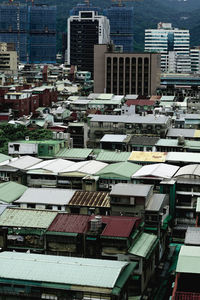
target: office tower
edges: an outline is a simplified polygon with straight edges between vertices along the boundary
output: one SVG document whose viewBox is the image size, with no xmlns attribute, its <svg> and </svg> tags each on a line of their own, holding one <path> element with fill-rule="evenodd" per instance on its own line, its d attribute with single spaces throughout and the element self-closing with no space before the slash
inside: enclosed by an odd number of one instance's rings
<svg viewBox="0 0 200 300">
<path fill-rule="evenodd" d="M 195 73 L 200 73 L 200 47 L 195 47 L 193 48 L 190 49 L 191 67 L 191 71 Z"/>
<path fill-rule="evenodd" d="M 90 71 L 93 75 L 94 55 L 94 44 L 107 44 L 110 39 L 110 31 L 109 20 L 104 16 L 98 15 L 98 12 L 94 11 L 79 11 L 79 16 L 70 16 L 68 19 L 68 51 L 67 49 L 68 57 L 68 63 L 72 65 L 76 65 L 78 70 L 85 71 Z"/>
<path fill-rule="evenodd" d="M 156 90 L 160 85 L 160 54 L 152 53 L 118 53 L 113 51 L 105 45 L 95 45 L 94 52 L 94 92 L 97 93 L 112 93 L 120 95 L 133 94 L 146 95 L 144 96 L 155 94 Z"/>
<path fill-rule="evenodd" d="M 56 6 L 36 5 L 30 6 L 26 4 L 22 4 L 13 2 L 8 4 L 0 4 L 0 42 L 14 43 L 20 61 L 26 63 L 45 63 L 52 62 L 52 63 L 56 61 Z"/>
<path fill-rule="evenodd" d="M 165 72 L 168 71 L 169 52 L 174 51 L 177 56 L 179 68 L 179 72 L 190 71 L 190 63 L 185 61 L 190 60 L 189 53 L 190 55 L 190 35 L 189 30 L 185 30 L 176 28 L 173 28 L 171 23 L 159 23 L 156 29 L 145 29 L 145 52 L 156 52 L 161 53 L 161 70 Z M 178 59 L 180 55 L 182 58 Z"/>
<path fill-rule="evenodd" d="M 70 16 L 72 16 L 79 15 L 79 11 L 94 11 L 98 12 L 99 15 L 103 14 L 102 13 L 102 9 L 98 7 L 96 7 L 90 4 L 86 3 L 78 3 L 80 4 L 76 4 L 78 5 L 74 7 L 70 10 Z"/>
<path fill-rule="evenodd" d="M 134 38 L 133 31 L 133 22 L 134 18 L 133 11 L 133 7 L 130 7 L 120 6 L 116 4 L 109 8 L 104 10 L 104 15 L 109 19 L 110 23 L 110 38 L 115 45 L 118 46 L 122 46 L 123 50 L 123 52 L 133 52 L 133 43 L 134 45 L 133 36 Z"/>
</svg>

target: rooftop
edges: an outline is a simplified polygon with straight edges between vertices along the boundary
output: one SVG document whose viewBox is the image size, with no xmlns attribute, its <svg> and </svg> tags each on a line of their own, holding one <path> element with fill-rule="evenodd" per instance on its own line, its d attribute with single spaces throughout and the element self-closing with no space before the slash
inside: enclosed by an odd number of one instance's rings
<svg viewBox="0 0 200 300">
<path fill-rule="evenodd" d="M 108 193 L 104 192 L 94 192 L 80 191 L 76 191 L 71 199 L 69 203 L 70 206 L 78 206 L 97 207 L 110 207 L 110 203 Z"/>
<path fill-rule="evenodd" d="M 121 195 L 141 197 L 146 197 L 149 193 L 153 186 L 152 185 L 138 184 L 133 184 L 117 183 L 119 184 L 115 184 L 112 188 L 112 190 L 110 193 L 111 197 L 113 195 Z"/>
<path fill-rule="evenodd" d="M 129 180 L 134 173 L 142 167 L 139 165 L 128 162 L 118 162 L 120 163 L 115 163 L 108 165 L 104 168 L 95 174 L 103 178 L 124 178 Z"/>
<path fill-rule="evenodd" d="M 67 285 L 65 288 L 69 285 L 82 286 L 87 290 L 87 287 L 107 288 L 112 290 L 115 286 L 117 280 L 129 263 L 125 262 L 104 260 L 67 257 L 47 255 L 34 254 L 11 252 L 2 252 L 0 255 L 0 278 L 10 278 L 14 280 L 24 280 L 34 282 L 34 281 L 42 283 L 45 287 L 45 283 L 60 284 Z"/>
<path fill-rule="evenodd" d="M 176 270 L 177 273 L 185 273 L 200 274 L 200 255 L 199 246 L 185 246 L 184 244 L 181 248 L 178 259 Z"/>
<path fill-rule="evenodd" d="M 7 208 L 2 214 L 0 217 L 0 226 L 13 227 L 17 227 L 36 228 L 47 229 L 58 213 L 54 211 L 41 210 L 27 209 L 11 208 Z"/>
<path fill-rule="evenodd" d="M 128 160 L 128 161 L 143 162 L 155 162 L 159 163 L 167 161 L 166 160 L 167 153 L 165 152 L 156 152 L 138 151 L 132 151 L 132 152 Z"/>
<path fill-rule="evenodd" d="M 97 155 L 96 159 L 97 161 L 110 162 L 123 162 L 127 161 L 131 153 L 132 152 L 117 151 L 113 151 L 101 150 L 99 154 Z"/>
<path fill-rule="evenodd" d="M 29 203 L 40 204 L 59 205 L 67 205 L 73 196 L 75 192 L 75 190 L 62 189 L 50 188 L 28 188 L 20 198 L 19 200 L 15 201 L 15 203 Z"/>
<path fill-rule="evenodd" d="M 0 202 L 9 203 L 11 203 L 21 197 L 24 192 L 28 189 L 26 186 L 19 184 L 15 182 L 9 181 L 10 182 L 0 183 Z"/>
<path fill-rule="evenodd" d="M 179 167 L 172 165 L 163 163 L 159 163 L 157 164 L 145 165 L 132 176 L 132 178 L 151 178 L 164 179 L 168 179 L 172 178 L 177 171 L 178 171 Z"/>
<path fill-rule="evenodd" d="M 186 232 L 184 244 L 187 245 L 189 245 L 200 246 L 200 227 L 188 227 Z"/>
<path fill-rule="evenodd" d="M 144 233 L 142 233 L 139 239 L 133 245 L 129 250 L 129 253 L 133 255 L 135 255 L 141 257 L 147 257 L 147 256 L 151 250 L 155 243 L 157 239 L 157 236 L 152 234 Z"/>
<path fill-rule="evenodd" d="M 110 142 L 121 143 L 125 142 L 128 136 L 129 135 L 125 135 L 111 134 L 105 134 L 101 140 L 99 141 L 102 142 Z"/>
</svg>

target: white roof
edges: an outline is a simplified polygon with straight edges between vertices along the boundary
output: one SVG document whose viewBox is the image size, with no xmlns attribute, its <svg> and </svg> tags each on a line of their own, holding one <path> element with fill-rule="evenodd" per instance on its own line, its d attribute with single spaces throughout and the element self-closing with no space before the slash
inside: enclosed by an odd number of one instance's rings
<svg viewBox="0 0 200 300">
<path fill-rule="evenodd" d="M 75 192 L 75 190 L 64 189 L 48 188 L 28 188 L 24 193 L 15 203 L 28 203 L 41 204 L 60 205 L 67 205 L 73 196 Z"/>
<path fill-rule="evenodd" d="M 161 163 L 159 163 L 157 164 L 145 165 L 135 173 L 134 174 L 132 177 L 132 178 L 145 177 L 150 177 L 165 178 L 167 179 L 172 178 L 179 168 L 179 167 L 173 165 Z"/>
<path fill-rule="evenodd" d="M 101 140 L 99 141 L 102 142 L 119 142 L 119 143 L 124 141 L 126 139 L 127 135 L 121 135 L 115 134 L 117 135 L 113 134 L 105 134 Z"/>
<path fill-rule="evenodd" d="M 72 164 L 76 164 L 72 161 L 61 159 L 52 159 L 54 160 L 50 160 L 44 161 L 40 163 L 35 166 L 28 168 L 30 170 L 42 169 L 56 173 L 60 172 L 64 169 L 69 168 L 67 167 L 74 165 Z"/>
<path fill-rule="evenodd" d="M 33 166 L 41 162 L 42 162 L 42 160 L 38 158 L 30 156 L 26 155 L 28 156 L 25 156 L 21 157 L 16 160 L 9 163 L 8 166 L 11 166 L 18 169 L 24 169 L 22 170 L 28 169 L 28 168 Z"/>
<path fill-rule="evenodd" d="M 179 163 L 179 161 L 187 163 L 196 163 L 200 162 L 200 153 L 186 152 L 168 152 L 166 159 L 166 161 L 176 162 L 178 161 Z"/>
<path fill-rule="evenodd" d="M 163 95 L 160 100 L 161 101 L 174 101 L 175 97 L 176 96 L 169 96 Z"/>
<path fill-rule="evenodd" d="M 89 160 L 91 161 L 86 161 L 74 163 L 73 165 L 63 170 L 62 169 L 62 173 L 66 173 L 77 172 L 81 173 L 90 174 L 92 175 L 96 173 L 108 165 L 109 164 L 93 160 Z"/>
<path fill-rule="evenodd" d="M 198 164 L 190 164 L 192 165 L 188 165 L 181 168 L 179 170 L 174 177 L 185 176 L 191 175 L 200 176 L 200 165 Z"/>
</svg>

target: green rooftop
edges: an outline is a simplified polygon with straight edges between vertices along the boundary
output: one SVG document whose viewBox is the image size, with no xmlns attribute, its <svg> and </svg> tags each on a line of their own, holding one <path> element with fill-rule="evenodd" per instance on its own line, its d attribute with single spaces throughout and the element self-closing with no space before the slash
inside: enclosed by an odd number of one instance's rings
<svg viewBox="0 0 200 300">
<path fill-rule="evenodd" d="M 131 152 L 123 152 L 109 151 L 103 150 L 97 155 L 96 159 L 97 161 L 110 162 L 126 162 L 130 156 Z"/>
<path fill-rule="evenodd" d="M 11 203 L 21 197 L 24 192 L 28 189 L 26 186 L 19 184 L 15 182 L 9 181 L 11 182 L 0 183 L 0 202 L 3 201 L 1 202 L 7 203 Z"/>
<path fill-rule="evenodd" d="M 63 140 L 16 140 L 18 141 L 14 141 L 10 143 L 21 143 L 34 144 L 32 143 L 37 144 L 50 144 L 48 145 L 56 144 L 54 145 L 59 144 L 62 142 L 63 142 Z"/>
<path fill-rule="evenodd" d="M 111 179 L 117 179 L 126 180 L 130 180 L 133 174 L 143 166 L 128 162 L 120 162 L 118 163 L 114 163 L 107 166 L 95 174 L 96 176 L 100 176 L 100 178 Z"/>
<path fill-rule="evenodd" d="M 152 234 L 144 233 L 142 233 L 142 234 L 133 246 L 129 249 L 129 253 L 133 255 L 134 255 L 146 258 L 154 245 L 157 239 L 157 236 Z"/>
<path fill-rule="evenodd" d="M 178 145 L 178 139 L 159 139 L 157 143 L 156 142 L 156 146 L 176 147 L 187 148 L 200 149 L 200 141 L 186 140 L 185 140 L 183 145 Z"/>
<path fill-rule="evenodd" d="M 58 213 L 54 211 L 40 210 L 27 209 L 11 208 L 7 208 L 0 216 L 0 226 L 13 227 L 19 227 L 34 228 L 47 229 L 50 225 Z"/>
<path fill-rule="evenodd" d="M 1 153 L 0 154 L 0 163 L 4 162 L 5 161 L 10 160 L 13 158 L 10 156 L 5 155 Z"/>
<path fill-rule="evenodd" d="M 63 149 L 56 154 L 56 157 L 68 159 L 74 159 L 83 160 L 87 159 L 89 155 L 90 155 L 93 150 L 94 149 L 84 148 L 72 148 L 70 149 Z"/>
</svg>

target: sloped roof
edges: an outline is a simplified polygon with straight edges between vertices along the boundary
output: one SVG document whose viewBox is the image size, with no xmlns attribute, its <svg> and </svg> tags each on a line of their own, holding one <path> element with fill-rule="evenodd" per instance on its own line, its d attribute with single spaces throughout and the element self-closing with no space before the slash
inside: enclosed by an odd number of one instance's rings
<svg viewBox="0 0 200 300">
<path fill-rule="evenodd" d="M 71 199 L 69 203 L 70 206 L 80 206 L 97 207 L 110 207 L 109 194 L 105 192 L 94 192 L 80 191 L 76 191 Z"/>
<path fill-rule="evenodd" d="M 51 224 L 48 229 L 48 231 L 58 232 L 75 233 L 82 233 L 86 232 L 88 228 L 88 224 L 90 217 L 91 216 L 85 215 L 78 215 L 72 214 L 74 215 L 63 213 L 59 213 L 56 217 Z"/>
<path fill-rule="evenodd" d="M 148 254 L 150 250 L 151 250 L 157 239 L 157 236 L 152 234 L 144 233 L 142 233 L 139 239 L 133 245 L 129 250 L 129 253 L 134 255 L 142 257 L 146 257 Z"/>
<path fill-rule="evenodd" d="M 166 160 L 167 152 L 157 152 L 139 151 L 132 151 L 132 152 L 128 160 L 130 161 L 141 162 L 158 162 L 156 163 L 165 162 Z"/>
<path fill-rule="evenodd" d="M 150 191 L 152 187 L 152 185 L 142 184 L 133 184 L 117 183 L 119 184 L 115 184 L 112 188 L 112 190 L 110 193 L 111 197 L 113 195 L 122 195 L 131 196 L 146 197 Z"/>
<path fill-rule="evenodd" d="M 123 162 L 127 161 L 131 153 L 131 152 L 114 151 L 101 150 L 99 154 L 97 155 L 96 159 L 97 161 L 110 162 Z"/>
<path fill-rule="evenodd" d="M 185 273 L 200 274 L 200 255 L 199 246 L 187 246 L 183 245 L 181 248 L 178 259 L 176 270 L 176 272 Z"/>
<path fill-rule="evenodd" d="M 77 162 L 70 166 L 62 170 L 62 172 L 60 172 L 60 176 L 63 173 L 71 173 L 76 172 L 84 174 L 89 174 L 93 175 L 97 172 L 101 170 L 108 165 L 105 163 L 93 160 L 88 160 L 90 161 Z"/>
<path fill-rule="evenodd" d="M 0 255 L 0 278 L 10 278 L 14 280 L 21 280 L 41 282 L 45 285 L 45 282 L 54 284 L 75 285 L 84 286 L 85 290 L 88 287 L 107 288 L 112 290 L 115 286 L 117 280 L 125 268 L 131 264 L 127 262 L 106 260 L 92 259 L 58 256 L 24 253 L 10 252 L 2 252 Z"/>
<path fill-rule="evenodd" d="M 190 164 L 192 165 L 187 165 L 183 167 L 181 167 L 175 175 L 174 177 L 185 176 L 189 175 L 200 176 L 200 164 Z"/>
<path fill-rule="evenodd" d="M 0 202 L 11 203 L 22 196 L 23 193 L 28 189 L 26 186 L 19 184 L 15 182 L 9 181 L 10 182 L 0 183 Z"/>
<path fill-rule="evenodd" d="M 26 156 L 21 157 L 16 160 L 9 163 L 8 166 L 9 166 L 19 169 L 24 170 L 29 168 L 37 164 L 43 160 L 40 159 L 35 157 L 29 156 L 28 155 Z"/>
<path fill-rule="evenodd" d="M 67 205 L 73 196 L 75 192 L 75 190 L 64 189 L 50 188 L 28 188 L 20 198 L 19 200 L 15 201 L 15 203 L 29 203 L 40 204 L 59 205 Z"/>
<path fill-rule="evenodd" d="M 142 167 L 139 165 L 127 162 L 121 162 L 119 163 L 114 163 L 107 166 L 100 171 L 95 174 L 96 175 L 105 178 L 109 178 L 113 176 L 130 179 L 133 174 Z"/>
<path fill-rule="evenodd" d="M 41 210 L 27 209 L 11 208 L 7 208 L 2 214 L 0 217 L 0 226 L 13 227 L 19 227 L 36 228 L 47 229 L 57 214 L 57 212 L 53 211 Z"/>
<path fill-rule="evenodd" d="M 159 163 L 157 164 L 145 165 L 132 176 L 132 178 L 148 177 L 163 178 L 169 179 L 173 177 L 176 172 L 178 171 L 179 167 L 172 165 L 163 163 Z"/>
</svg>

